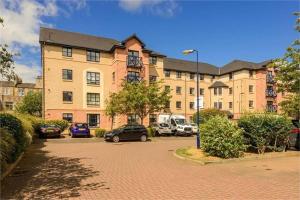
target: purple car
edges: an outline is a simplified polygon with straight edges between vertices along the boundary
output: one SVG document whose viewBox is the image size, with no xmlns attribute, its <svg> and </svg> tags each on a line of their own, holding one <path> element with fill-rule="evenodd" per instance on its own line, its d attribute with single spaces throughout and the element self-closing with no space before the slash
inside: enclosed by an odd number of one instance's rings
<svg viewBox="0 0 300 200">
<path fill-rule="evenodd" d="M 88 124 L 86 123 L 74 123 L 70 126 L 69 131 L 69 136 L 70 134 L 72 138 L 78 136 L 83 136 L 90 137 L 90 129 L 88 128 Z"/>
</svg>

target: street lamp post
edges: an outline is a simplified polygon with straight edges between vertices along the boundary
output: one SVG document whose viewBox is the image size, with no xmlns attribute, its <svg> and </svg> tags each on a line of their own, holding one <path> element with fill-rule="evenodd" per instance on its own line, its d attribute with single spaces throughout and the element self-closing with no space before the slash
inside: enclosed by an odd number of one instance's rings
<svg viewBox="0 0 300 200">
<path fill-rule="evenodd" d="M 200 149 L 200 126 L 199 128 L 200 122 L 199 105 L 199 75 L 198 58 L 198 51 L 194 49 L 190 49 L 192 50 L 184 50 L 183 53 L 184 54 L 186 55 L 189 54 L 196 52 L 197 66 L 197 104 L 196 102 L 197 110 L 197 138 L 196 136 L 197 149 Z"/>
</svg>

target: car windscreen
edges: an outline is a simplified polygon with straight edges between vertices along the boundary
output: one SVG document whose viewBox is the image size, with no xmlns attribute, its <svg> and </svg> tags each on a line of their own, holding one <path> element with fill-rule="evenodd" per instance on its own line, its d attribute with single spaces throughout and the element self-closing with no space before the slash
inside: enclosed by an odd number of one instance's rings
<svg viewBox="0 0 300 200">
<path fill-rule="evenodd" d="M 169 125 L 165 123 L 161 123 L 160 126 L 163 127 L 169 127 Z"/>
<path fill-rule="evenodd" d="M 89 126 L 87 124 L 81 123 L 76 123 L 75 126 L 79 128 L 87 128 Z"/>
<path fill-rule="evenodd" d="M 176 123 L 179 125 L 184 125 L 185 123 L 185 119 L 175 119 Z"/>
<path fill-rule="evenodd" d="M 58 126 L 56 125 L 44 125 L 43 128 L 58 128 Z"/>
</svg>

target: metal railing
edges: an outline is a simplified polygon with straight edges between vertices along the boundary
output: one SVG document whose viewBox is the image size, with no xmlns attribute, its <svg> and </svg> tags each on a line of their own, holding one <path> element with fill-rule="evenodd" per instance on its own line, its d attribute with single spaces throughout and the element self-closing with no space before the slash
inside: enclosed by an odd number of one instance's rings
<svg viewBox="0 0 300 200">
<path fill-rule="evenodd" d="M 127 55 L 127 67 L 135 67 L 139 68 L 142 67 L 142 58 L 137 56 L 133 56 L 129 55 L 128 57 Z"/>
<path fill-rule="evenodd" d="M 265 91 L 266 95 L 266 97 L 276 97 L 277 95 L 276 91 L 272 89 L 266 89 L 266 93 Z"/>
<path fill-rule="evenodd" d="M 275 82 L 274 76 L 270 74 L 267 74 L 266 77 L 266 82 L 270 84 L 274 84 Z"/>
<path fill-rule="evenodd" d="M 277 105 L 267 105 L 266 107 L 266 111 L 269 112 L 277 112 Z"/>
</svg>

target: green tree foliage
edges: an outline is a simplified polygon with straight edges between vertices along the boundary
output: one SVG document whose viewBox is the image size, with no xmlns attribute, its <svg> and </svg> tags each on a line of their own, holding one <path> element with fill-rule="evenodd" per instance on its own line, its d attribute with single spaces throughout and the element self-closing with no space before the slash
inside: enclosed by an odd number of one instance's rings
<svg viewBox="0 0 300 200">
<path fill-rule="evenodd" d="M 247 148 L 244 144 L 243 135 L 243 131 L 227 118 L 218 115 L 212 117 L 205 123 L 200 126 L 201 132 L 201 146 L 203 150 L 207 153 L 212 156 L 216 156 L 224 158 L 228 158 L 239 157 L 243 154 L 243 151 Z"/>
<path fill-rule="evenodd" d="M 208 108 L 210 109 L 206 109 L 200 110 L 199 114 L 200 116 L 200 123 L 203 123 L 207 121 L 211 118 L 217 116 L 222 116 L 224 117 L 228 115 L 229 114 L 225 111 L 223 111 L 218 109 L 212 108 Z M 193 118 L 193 120 L 196 124 L 197 120 L 197 113 L 198 112 L 194 113 Z"/>
<path fill-rule="evenodd" d="M 126 115 L 133 114 L 138 116 L 141 120 L 141 124 L 143 124 L 143 120 L 148 114 L 158 112 L 165 109 L 166 104 L 171 99 L 170 91 L 162 89 L 161 82 L 155 82 L 148 85 L 145 81 L 137 82 L 130 82 L 124 81 L 122 84 L 122 90 L 115 94 L 115 98 L 113 98 L 117 103 L 118 105 L 116 110 L 118 114 L 122 114 Z M 108 102 L 109 107 L 116 104 Z M 111 97 L 110 101 L 112 100 Z"/>
<path fill-rule="evenodd" d="M 24 97 L 21 102 L 18 103 L 16 107 L 16 111 L 20 113 L 26 113 L 31 115 L 40 117 L 42 114 L 42 93 L 37 91 L 38 92 L 29 91 Z"/>
<path fill-rule="evenodd" d="M 299 119 L 300 117 L 300 105 L 299 101 L 300 97 L 300 50 L 299 45 L 300 47 L 300 40 L 298 39 L 292 43 L 292 45 L 288 47 L 286 52 L 282 59 L 280 58 L 273 60 L 269 67 L 273 67 L 276 71 L 276 78 L 277 84 L 276 84 L 278 92 L 287 92 L 288 94 L 283 101 L 279 104 L 284 112 L 290 116 Z M 300 32 L 300 11 L 294 14 L 297 16 L 296 25 L 296 31 Z"/>
<path fill-rule="evenodd" d="M 105 111 L 106 115 L 110 117 L 111 119 L 111 129 L 113 129 L 113 126 L 115 118 L 120 111 L 120 97 L 119 97 L 120 95 L 116 93 L 112 93 L 110 96 L 110 98 L 106 100 L 106 106 Z"/>
</svg>

